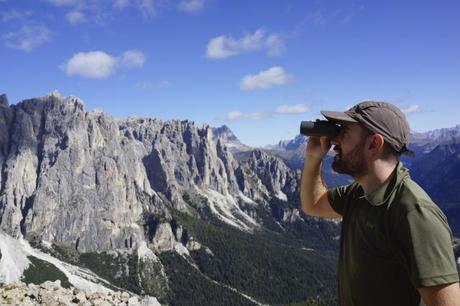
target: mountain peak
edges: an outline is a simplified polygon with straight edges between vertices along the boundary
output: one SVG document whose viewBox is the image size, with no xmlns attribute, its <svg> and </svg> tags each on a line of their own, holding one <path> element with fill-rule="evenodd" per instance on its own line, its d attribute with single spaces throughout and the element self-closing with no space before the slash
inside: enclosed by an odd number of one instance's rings
<svg viewBox="0 0 460 306">
<path fill-rule="evenodd" d="M 8 99 L 6 94 L 1 94 L 0 97 L 0 106 L 4 106 L 7 107 L 9 106 Z"/>
<path fill-rule="evenodd" d="M 54 91 L 44 96 L 25 99 L 13 106 L 18 107 L 29 109 L 30 111 L 44 108 L 49 109 L 65 109 L 71 112 L 73 112 L 77 110 L 81 112 L 85 112 L 84 107 L 84 102 L 78 97 L 72 95 L 65 97 L 60 94 L 56 89 Z M 8 101 L 5 94 L 0 97 L 0 105 L 7 105 Z"/>
<path fill-rule="evenodd" d="M 224 139 L 235 141 L 233 140 L 238 140 L 237 138 L 227 125 L 222 125 L 222 126 L 217 128 L 213 128 L 213 132 L 216 137 L 221 138 L 226 138 Z"/>
<path fill-rule="evenodd" d="M 213 137 L 216 142 L 220 139 L 222 143 L 224 143 L 233 153 L 236 152 L 249 151 L 251 148 L 248 146 L 241 143 L 240 141 L 234 134 L 227 125 L 223 125 L 220 127 L 216 128 L 212 128 Z"/>
<path fill-rule="evenodd" d="M 48 96 L 59 98 L 62 98 L 62 96 L 58 90 L 56 89 L 54 89 Z"/>
<path fill-rule="evenodd" d="M 223 132 L 228 132 L 233 134 L 233 133 L 230 128 L 226 125 L 225 124 L 220 127 L 218 128 L 217 129 Z"/>
</svg>

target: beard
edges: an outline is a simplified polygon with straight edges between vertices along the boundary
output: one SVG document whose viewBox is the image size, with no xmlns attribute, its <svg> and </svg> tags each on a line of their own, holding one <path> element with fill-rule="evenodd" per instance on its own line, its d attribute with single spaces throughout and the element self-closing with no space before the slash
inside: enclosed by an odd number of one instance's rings
<svg viewBox="0 0 460 306">
<path fill-rule="evenodd" d="M 367 172 L 364 155 L 364 150 L 365 142 L 363 141 L 355 147 L 352 151 L 345 155 L 342 152 L 340 146 L 336 145 L 334 148 L 337 154 L 336 154 L 332 163 L 332 169 L 338 173 L 342 174 L 346 174 L 356 178 L 363 175 Z"/>
</svg>

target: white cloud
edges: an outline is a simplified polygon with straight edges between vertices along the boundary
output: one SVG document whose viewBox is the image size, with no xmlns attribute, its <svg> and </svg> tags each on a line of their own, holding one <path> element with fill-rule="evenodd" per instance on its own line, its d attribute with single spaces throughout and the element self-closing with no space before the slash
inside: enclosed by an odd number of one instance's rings
<svg viewBox="0 0 460 306">
<path fill-rule="evenodd" d="M 156 8 L 155 1 L 153 0 L 115 0 L 113 4 L 113 7 L 117 9 L 124 9 L 130 7 L 132 7 L 138 10 L 146 17 L 154 16 L 156 13 Z"/>
<path fill-rule="evenodd" d="M 122 9 L 128 6 L 129 4 L 129 0 L 115 0 L 114 7 L 121 9 Z"/>
<path fill-rule="evenodd" d="M 68 22 L 72 24 L 76 24 L 82 21 L 92 21 L 101 24 L 105 24 L 109 21 L 114 20 L 116 15 L 115 13 L 121 10 L 130 9 L 134 9 L 140 12 L 145 17 L 151 17 L 156 15 L 159 8 L 160 9 L 169 8 L 173 6 L 180 10 L 192 13 L 200 11 L 205 7 L 207 0 L 182 0 L 178 1 L 162 0 L 41 0 L 54 6 L 67 8 L 69 11 L 65 16 Z"/>
<path fill-rule="evenodd" d="M 242 119 L 244 115 L 241 112 L 237 111 L 232 111 L 227 114 L 227 119 L 230 121 L 237 121 Z"/>
<path fill-rule="evenodd" d="M 48 2 L 54 5 L 59 6 L 71 6 L 77 4 L 78 1 L 76 0 L 45 0 Z"/>
<path fill-rule="evenodd" d="M 326 24 L 327 23 L 326 19 L 323 14 L 320 10 L 318 10 L 313 13 L 308 16 L 310 17 L 308 17 L 313 24 L 317 26 L 321 26 Z"/>
<path fill-rule="evenodd" d="M 22 21 L 32 15 L 33 14 L 29 11 L 21 12 L 16 10 L 12 10 L 10 11 L 0 12 L 0 20 L 3 22 L 9 22 L 14 20 L 18 20 Z"/>
<path fill-rule="evenodd" d="M 93 51 L 89 52 L 80 52 L 76 54 L 60 67 L 62 68 L 67 75 L 72 76 L 77 75 L 88 78 L 100 79 L 101 78 L 106 78 L 112 74 L 115 70 L 117 65 L 117 59 L 114 57 L 102 51 Z"/>
<path fill-rule="evenodd" d="M 244 76 L 240 83 L 240 89 L 243 90 L 266 89 L 276 85 L 283 85 L 288 83 L 293 77 L 287 74 L 282 67 L 272 67 L 267 70 L 259 72 L 257 75 L 248 75 Z"/>
<path fill-rule="evenodd" d="M 83 21 L 87 21 L 102 24 L 107 24 L 107 22 L 114 20 L 116 11 L 117 11 L 129 8 L 133 8 L 137 10 L 146 17 L 154 16 L 156 13 L 156 9 L 157 3 L 162 3 L 161 1 L 149 0 L 41 0 L 47 2 L 52 5 L 59 7 L 65 7 L 69 9 L 65 16 L 68 22 L 72 24 L 77 24 Z"/>
<path fill-rule="evenodd" d="M 178 7 L 180 10 L 192 13 L 198 12 L 204 8 L 205 0 L 182 0 L 178 5 Z"/>
<path fill-rule="evenodd" d="M 420 112 L 420 108 L 419 105 L 410 105 L 409 107 L 402 109 L 401 109 L 403 113 L 407 114 L 412 113 Z"/>
<path fill-rule="evenodd" d="M 292 114 L 303 113 L 307 111 L 308 111 L 308 107 L 306 105 L 302 104 L 297 104 L 293 105 L 282 105 L 278 107 L 277 108 L 275 112 L 277 113 L 284 114 Z"/>
<path fill-rule="evenodd" d="M 80 52 L 76 54 L 66 62 L 59 67 L 69 76 L 75 76 L 75 75 L 87 78 L 98 79 L 107 78 L 115 72 L 117 68 L 135 68 L 142 67 L 145 61 L 145 57 L 142 52 L 135 50 L 128 50 L 118 57 L 113 56 L 105 52 L 101 51 Z"/>
<path fill-rule="evenodd" d="M 257 121 L 265 119 L 279 115 L 291 115 L 295 114 L 304 113 L 308 111 L 308 107 L 303 104 L 296 104 L 292 105 L 281 105 L 277 107 L 274 111 L 267 112 L 263 112 L 243 113 L 239 111 L 232 111 L 226 114 L 226 119 L 228 121 L 256 120 Z"/>
<path fill-rule="evenodd" d="M 121 57 L 120 62 L 123 66 L 130 68 L 142 67 L 146 59 L 145 55 L 141 52 L 136 50 L 129 50 L 125 52 L 124 52 Z"/>
<path fill-rule="evenodd" d="M 268 36 L 265 43 L 268 55 L 273 56 L 279 56 L 284 52 L 285 48 L 284 42 L 279 38 L 279 36 L 273 34 Z"/>
<path fill-rule="evenodd" d="M 253 120 L 257 120 L 257 121 L 265 119 L 269 117 L 273 116 L 273 113 L 267 112 L 262 112 L 246 113 L 242 113 L 238 111 L 232 111 L 227 114 L 227 118 L 225 118 L 229 121 Z"/>
<path fill-rule="evenodd" d="M 136 6 L 144 16 L 152 16 L 156 14 L 155 4 L 154 0 L 137 0 Z"/>
<path fill-rule="evenodd" d="M 171 84 L 169 81 L 165 81 L 155 82 L 143 81 L 145 82 L 140 82 L 136 84 L 136 87 L 140 89 L 160 89 L 167 88 L 171 86 Z"/>
<path fill-rule="evenodd" d="M 6 33 L 2 37 L 4 42 L 6 46 L 11 48 L 18 49 L 29 52 L 41 45 L 51 40 L 51 32 L 45 25 L 41 24 L 39 25 L 24 25 L 19 31 Z"/>
<path fill-rule="evenodd" d="M 82 12 L 77 10 L 74 10 L 66 14 L 66 17 L 67 21 L 73 25 L 87 21 L 85 16 Z"/>
<path fill-rule="evenodd" d="M 222 59 L 240 54 L 261 50 L 265 50 L 269 56 L 277 56 L 282 54 L 285 48 L 284 43 L 278 35 L 274 34 L 268 34 L 264 29 L 259 29 L 253 34 L 249 34 L 239 39 L 236 39 L 232 37 L 222 35 L 211 39 L 208 43 L 206 57 L 213 59 Z"/>
<path fill-rule="evenodd" d="M 352 12 L 344 16 L 339 20 L 339 23 L 343 26 L 349 24 L 352 19 L 353 19 L 354 15 L 354 13 Z"/>
<path fill-rule="evenodd" d="M 214 38 L 208 43 L 207 48 L 207 57 L 210 58 L 217 59 L 221 59 L 236 55 L 240 52 L 237 51 L 226 47 L 228 38 L 224 36 L 221 36 Z"/>
</svg>

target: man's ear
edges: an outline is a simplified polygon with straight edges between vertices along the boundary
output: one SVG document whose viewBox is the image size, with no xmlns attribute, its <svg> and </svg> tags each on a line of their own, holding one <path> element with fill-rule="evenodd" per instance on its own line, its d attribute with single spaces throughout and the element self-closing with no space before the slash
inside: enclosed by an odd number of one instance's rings
<svg viewBox="0 0 460 306">
<path fill-rule="evenodd" d="M 379 134 L 373 134 L 370 140 L 370 142 L 368 148 L 377 151 L 375 152 L 380 152 L 383 150 L 384 142 L 385 142 L 383 136 Z"/>
</svg>

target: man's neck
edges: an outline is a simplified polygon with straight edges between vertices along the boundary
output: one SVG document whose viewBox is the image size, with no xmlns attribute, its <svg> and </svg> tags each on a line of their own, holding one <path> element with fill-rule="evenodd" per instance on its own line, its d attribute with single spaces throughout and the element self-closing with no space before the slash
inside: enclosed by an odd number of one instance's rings
<svg viewBox="0 0 460 306">
<path fill-rule="evenodd" d="M 371 193 L 376 190 L 381 186 L 388 182 L 393 177 L 395 169 L 397 165 L 397 162 L 391 162 L 383 160 L 375 160 L 372 164 L 366 174 L 360 177 L 355 178 L 359 183 L 363 189 L 366 194 Z"/>
</svg>

